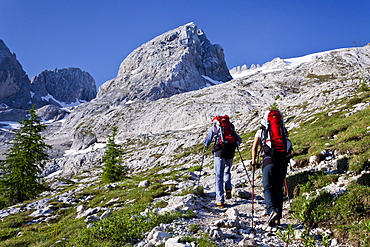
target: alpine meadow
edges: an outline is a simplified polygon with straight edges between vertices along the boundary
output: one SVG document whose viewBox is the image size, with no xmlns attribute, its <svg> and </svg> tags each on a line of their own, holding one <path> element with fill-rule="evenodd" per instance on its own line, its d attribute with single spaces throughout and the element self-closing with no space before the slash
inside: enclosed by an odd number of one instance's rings
<svg viewBox="0 0 370 247">
<path fill-rule="evenodd" d="M 205 31 L 192 22 L 161 34 L 135 49 L 121 63 L 116 77 L 106 82 L 96 90 L 96 83 L 89 73 L 77 68 L 56 69 L 42 72 L 30 80 L 16 57 L 1 40 L 0 49 L 0 246 L 62 247 L 67 246 L 164 246 L 168 247 L 251 246 L 370 246 L 370 45 L 332 50 L 290 59 L 276 58 L 260 66 L 241 66 L 228 70 L 222 45 L 210 43 Z M 251 169 L 252 145 L 264 114 L 270 108 L 277 109 L 282 113 L 292 146 L 284 188 L 283 214 L 278 226 L 268 228 L 261 168 Z M 236 150 L 231 170 L 232 182 L 232 196 L 225 201 L 225 208 L 216 207 L 214 162 L 211 148 L 207 148 L 202 144 L 214 117 L 228 115 L 242 141 Z"/>
</svg>

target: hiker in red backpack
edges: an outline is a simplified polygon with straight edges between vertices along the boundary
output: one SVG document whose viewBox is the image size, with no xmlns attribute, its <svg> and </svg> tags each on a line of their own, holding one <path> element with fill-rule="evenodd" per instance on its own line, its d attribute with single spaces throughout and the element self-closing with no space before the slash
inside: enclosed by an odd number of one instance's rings
<svg viewBox="0 0 370 247">
<path fill-rule="evenodd" d="M 282 217 L 283 199 L 283 191 L 282 191 L 284 180 L 286 176 L 289 159 L 288 157 L 292 149 L 292 145 L 288 138 L 288 133 L 284 125 L 283 116 L 280 111 L 271 109 L 266 111 L 261 122 L 261 127 L 257 132 L 255 136 L 252 151 L 252 166 L 258 166 L 257 161 L 259 152 L 258 147 L 261 146 L 262 164 L 261 162 L 262 170 L 264 191 L 264 197 L 266 205 L 266 211 L 269 216 L 268 225 L 272 227 L 279 224 Z"/>
<path fill-rule="evenodd" d="M 216 176 L 215 183 L 216 201 L 216 205 L 221 208 L 223 208 L 225 203 L 225 198 L 230 200 L 231 196 L 232 187 L 231 180 L 231 170 L 232 162 L 235 152 L 236 147 L 243 141 L 235 131 L 234 125 L 229 121 L 229 116 L 225 115 L 226 116 L 217 116 L 212 119 L 213 125 L 209 130 L 208 134 L 204 141 L 204 144 L 207 148 L 211 143 L 214 138 L 214 145 L 212 150 L 214 157 L 214 168 Z M 226 190 L 226 196 L 224 195 Z"/>
</svg>

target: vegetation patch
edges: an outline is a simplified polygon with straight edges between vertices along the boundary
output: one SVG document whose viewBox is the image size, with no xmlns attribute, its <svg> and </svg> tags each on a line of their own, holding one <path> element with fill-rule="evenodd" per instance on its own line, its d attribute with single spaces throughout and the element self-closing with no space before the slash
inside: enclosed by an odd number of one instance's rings
<svg viewBox="0 0 370 247">
<path fill-rule="evenodd" d="M 300 220 L 308 227 L 317 226 L 321 226 L 329 228 L 333 230 L 338 238 L 345 242 L 349 239 L 354 245 L 363 246 L 370 243 L 370 227 L 370 199 L 368 195 L 370 194 L 370 187 L 356 183 L 352 183 L 348 188 L 348 191 L 340 195 L 334 196 L 325 192 L 315 195 L 315 191 L 308 196 L 302 194 L 296 198 L 292 205 L 293 212 L 294 217 Z"/>
<path fill-rule="evenodd" d="M 299 129 L 292 129 L 290 137 L 295 148 L 294 159 L 297 160 L 300 167 L 306 164 L 310 156 L 319 156 L 322 151 L 327 149 L 336 150 L 341 154 L 349 155 L 348 161 L 349 169 L 358 173 L 362 170 L 369 168 L 370 148 L 370 118 L 368 117 L 370 113 L 370 107 L 348 116 L 348 111 L 340 111 L 329 116 L 328 111 L 314 115 L 312 119 L 302 123 Z M 361 99 L 369 100 L 369 92 L 361 94 Z M 348 108 L 351 109 L 353 105 L 348 101 Z"/>
<path fill-rule="evenodd" d="M 82 234 L 78 238 L 74 238 L 72 241 L 75 246 L 101 246 L 101 242 L 106 246 L 133 246 L 133 244 L 138 242 L 144 238 L 144 233 L 148 232 L 161 223 L 169 223 L 180 217 L 188 217 L 187 213 L 177 212 L 170 214 L 158 215 L 154 213 L 146 216 L 138 215 L 133 215 L 132 212 L 120 211 L 110 217 L 95 223 L 93 227 L 84 230 Z"/>
</svg>

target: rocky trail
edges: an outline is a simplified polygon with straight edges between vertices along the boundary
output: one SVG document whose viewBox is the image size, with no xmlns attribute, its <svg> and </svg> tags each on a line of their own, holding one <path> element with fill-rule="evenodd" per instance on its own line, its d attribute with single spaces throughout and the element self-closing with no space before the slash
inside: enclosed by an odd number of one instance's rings
<svg viewBox="0 0 370 247">
<path fill-rule="evenodd" d="M 303 224 L 292 217 L 291 200 L 286 197 L 284 201 L 283 212 L 283 216 L 280 226 L 272 228 L 267 226 L 268 216 L 265 210 L 265 205 L 263 195 L 262 174 L 260 169 L 256 169 L 255 176 L 255 186 L 254 215 L 253 219 L 254 227 L 252 227 L 252 210 L 251 187 L 241 162 L 233 164 L 232 172 L 233 194 L 231 199 L 225 201 L 225 208 L 218 208 L 215 201 L 214 182 L 215 177 L 212 170 L 211 166 L 205 167 L 202 173 L 201 179 L 199 184 L 203 190 L 203 196 L 195 196 L 193 193 L 185 196 L 176 196 L 172 195 L 167 198 L 168 206 L 158 212 L 169 211 L 180 208 L 183 210 L 193 210 L 197 217 L 190 219 L 182 219 L 169 224 L 162 224 L 161 226 L 154 228 L 138 246 L 157 246 L 161 244 L 165 244 L 165 246 L 195 246 L 194 243 L 184 243 L 180 240 L 183 236 L 192 235 L 199 236 L 205 231 L 218 246 L 304 246 L 308 241 L 304 236 L 306 230 Z M 322 228 L 311 228 L 310 235 L 314 237 L 314 246 L 348 246 L 337 242 L 339 241 L 333 237 L 330 230 Z M 311 170 L 324 169 L 330 170 L 336 162 L 336 158 L 320 163 L 320 165 L 312 163 L 307 169 Z M 346 187 L 339 178 L 339 182 L 329 185 L 325 189 L 334 193 Z M 188 186 L 197 186 L 197 174 L 193 174 L 193 181 L 188 184 Z M 288 169 L 288 176 L 295 172 Z M 249 175 L 251 178 L 251 171 L 249 170 Z"/>
<path fill-rule="evenodd" d="M 176 229 L 173 235 L 184 235 L 189 234 L 188 229 L 193 225 L 197 225 L 198 232 L 204 232 L 208 233 L 212 240 L 220 246 L 285 246 L 285 244 L 279 237 L 277 233 L 278 228 L 284 231 L 289 225 L 293 224 L 296 232 L 302 231 L 302 225 L 294 223 L 289 213 L 290 207 L 290 202 L 285 199 L 284 206 L 283 218 L 280 226 L 272 228 L 267 226 L 268 216 L 265 211 L 265 205 L 263 195 L 263 190 L 261 176 L 261 170 L 256 170 L 254 208 L 254 215 L 253 220 L 254 226 L 252 229 L 252 210 L 251 187 L 241 163 L 233 164 L 232 179 L 234 187 L 232 198 L 225 201 L 225 208 L 218 208 L 216 205 L 214 187 L 214 175 L 210 168 L 204 170 L 201 179 L 200 186 L 204 187 L 204 195 L 201 197 L 185 196 L 175 203 L 169 201 L 168 209 L 181 205 L 186 209 L 193 209 L 198 217 L 180 223 L 187 226 L 178 227 L 179 222 L 177 222 L 155 228 L 139 246 L 152 246 L 151 244 L 157 245 L 163 241 L 167 246 L 194 246 L 190 245 L 177 243 L 173 245 L 173 241 L 177 242 L 178 238 L 166 240 L 161 240 L 159 236 L 167 230 L 171 230 Z M 251 170 L 248 175 L 251 177 Z M 195 185 L 198 182 L 194 181 Z M 300 246 L 297 241 L 297 246 Z"/>
</svg>

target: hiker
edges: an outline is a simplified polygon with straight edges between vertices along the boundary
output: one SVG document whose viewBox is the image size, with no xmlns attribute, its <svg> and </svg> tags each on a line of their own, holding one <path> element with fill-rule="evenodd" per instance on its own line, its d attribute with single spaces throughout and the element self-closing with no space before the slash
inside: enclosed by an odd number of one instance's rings
<svg viewBox="0 0 370 247">
<path fill-rule="evenodd" d="M 267 110 L 264 115 L 263 119 L 261 121 L 261 127 L 256 133 L 252 149 L 252 165 L 258 167 L 257 161 L 258 157 L 258 147 L 261 146 L 262 163 L 261 161 L 263 183 L 264 191 L 263 190 L 266 206 L 266 211 L 269 216 L 268 225 L 272 227 L 280 224 L 280 219 L 282 218 L 283 198 L 283 191 L 282 191 L 284 180 L 286 176 L 289 160 L 288 156 L 291 151 L 291 144 L 288 138 L 288 133 L 284 126 L 283 115 L 277 110 Z"/>
<path fill-rule="evenodd" d="M 204 145 L 208 147 L 214 139 L 214 145 L 212 151 L 214 158 L 214 169 L 216 177 L 215 181 L 216 203 L 217 207 L 223 208 L 225 204 L 225 198 L 229 200 L 232 196 L 231 193 L 232 189 L 231 178 L 231 168 L 234 155 L 236 147 L 242 142 L 241 138 L 235 131 L 234 125 L 229 121 L 229 116 L 225 115 L 226 116 L 217 116 L 212 119 L 213 124 L 210 129 L 204 141 Z M 226 196 L 224 195 L 226 190 Z"/>
</svg>

